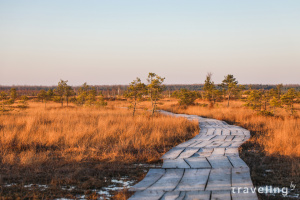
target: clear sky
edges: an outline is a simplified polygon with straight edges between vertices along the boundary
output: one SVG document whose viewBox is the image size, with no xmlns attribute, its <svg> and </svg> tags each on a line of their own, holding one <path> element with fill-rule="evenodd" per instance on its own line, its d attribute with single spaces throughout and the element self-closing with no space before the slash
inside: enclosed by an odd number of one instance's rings
<svg viewBox="0 0 300 200">
<path fill-rule="evenodd" d="M 212 72 L 215 83 L 220 83 L 226 74 L 233 74 L 240 83 L 274 84 L 281 83 L 288 84 L 300 82 L 300 0 L 294 0 L 186 0 L 108 0 L 104 1 L 62 0 L 41 1 L 37 0 L 0 0 L 0 85 L 56 85 L 60 79 L 68 80 L 70 85 L 80 85 L 85 82 L 92 85 L 97 84 L 127 84 L 138 76 L 144 81 L 149 71 L 167 78 L 164 83 L 171 84 L 175 83 L 184 84 L 203 83 L 207 72 Z"/>
</svg>

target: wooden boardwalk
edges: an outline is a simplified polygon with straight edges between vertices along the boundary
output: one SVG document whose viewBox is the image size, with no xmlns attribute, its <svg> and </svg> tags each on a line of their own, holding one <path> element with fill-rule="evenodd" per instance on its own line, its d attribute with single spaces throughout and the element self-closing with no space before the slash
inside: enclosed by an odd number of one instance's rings
<svg viewBox="0 0 300 200">
<path fill-rule="evenodd" d="M 179 117 L 184 117 L 190 120 L 199 120 L 200 133 L 193 138 L 175 147 L 162 156 L 163 161 L 163 165 L 161 169 L 150 169 L 145 178 L 129 189 L 137 192 L 128 199 L 133 200 L 258 200 L 256 193 L 252 193 L 250 188 L 253 188 L 249 169 L 245 162 L 239 156 L 238 151 L 238 147 L 243 143 L 250 138 L 250 131 L 237 126 L 229 125 L 223 121 L 213 119 L 203 118 L 195 115 L 175 114 L 161 110 L 162 113 Z M 243 193 L 244 188 L 249 188 L 249 193 Z M 238 193 L 238 187 L 240 187 L 240 193 Z M 237 189 L 232 190 L 233 186 Z"/>
</svg>

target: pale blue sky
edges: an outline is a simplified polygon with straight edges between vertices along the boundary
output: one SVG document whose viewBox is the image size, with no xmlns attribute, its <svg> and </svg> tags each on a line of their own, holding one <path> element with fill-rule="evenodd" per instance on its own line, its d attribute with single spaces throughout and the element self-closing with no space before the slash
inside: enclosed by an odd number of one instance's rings
<svg viewBox="0 0 300 200">
<path fill-rule="evenodd" d="M 138 76 L 144 80 L 150 71 L 166 77 L 166 84 L 176 83 L 181 84 L 203 83 L 207 72 L 212 72 L 214 81 L 219 84 L 225 75 L 232 74 L 237 78 L 240 83 L 269 83 L 273 84 L 282 83 L 288 84 L 293 83 L 299 84 L 300 70 L 300 0 L 254 0 L 248 1 L 234 0 L 196 0 L 192 1 L 174 0 L 125 1 L 109 0 L 105 1 L 61 0 L 42 1 L 0 0 L 0 85 L 20 84 L 33 85 L 56 85 L 59 79 L 68 80 L 70 85 L 79 85 L 85 82 L 89 84 L 127 84 Z"/>
</svg>

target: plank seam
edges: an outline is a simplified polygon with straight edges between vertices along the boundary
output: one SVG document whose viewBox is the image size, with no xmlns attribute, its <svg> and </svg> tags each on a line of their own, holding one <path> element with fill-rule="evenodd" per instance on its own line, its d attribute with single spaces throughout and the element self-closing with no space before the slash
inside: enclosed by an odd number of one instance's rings
<svg viewBox="0 0 300 200">
<path fill-rule="evenodd" d="M 186 147 L 184 147 L 184 148 L 179 155 L 175 158 L 173 159 L 175 159 L 179 158 L 182 153 L 186 150 Z"/>
<path fill-rule="evenodd" d="M 166 173 L 166 168 L 165 170 L 164 168 L 165 172 L 161 177 L 160 175 L 160 178 L 155 181 L 155 182 L 150 185 L 144 190 L 143 191 L 147 190 L 149 188 L 161 179 Z"/>
<path fill-rule="evenodd" d="M 206 183 L 204 189 L 204 191 L 206 191 L 208 183 L 210 177 L 211 171 L 213 169 L 210 169 Z"/>
<path fill-rule="evenodd" d="M 230 159 L 229 160 L 228 156 L 224 156 L 227 157 L 228 160 L 232 166 L 233 169 L 234 167 L 234 166 Z"/>
<path fill-rule="evenodd" d="M 183 173 L 181 178 L 176 186 L 177 187 L 173 187 L 175 188 L 171 191 L 175 191 L 175 190 L 179 185 L 185 174 L 186 170 L 184 169 Z"/>
<path fill-rule="evenodd" d="M 183 159 L 188 166 L 192 169 L 193 169 L 189 163 L 184 159 L 186 158 L 183 158 Z"/>
</svg>

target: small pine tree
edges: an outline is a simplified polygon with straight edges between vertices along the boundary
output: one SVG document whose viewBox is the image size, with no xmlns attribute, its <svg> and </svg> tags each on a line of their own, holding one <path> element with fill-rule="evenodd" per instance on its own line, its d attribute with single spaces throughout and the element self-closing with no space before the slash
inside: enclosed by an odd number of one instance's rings
<svg viewBox="0 0 300 200">
<path fill-rule="evenodd" d="M 152 116 L 153 116 L 155 111 L 157 108 L 157 101 L 160 97 L 161 93 L 164 89 L 163 83 L 165 79 L 159 76 L 154 73 L 149 73 L 148 76 L 147 80 L 148 82 L 147 88 L 149 96 L 151 101 L 152 109 Z"/>
<path fill-rule="evenodd" d="M 206 78 L 203 89 L 204 91 L 204 98 L 208 100 L 209 101 L 211 105 L 213 105 L 214 99 L 214 94 L 215 86 L 213 81 L 212 80 L 212 73 L 208 73 L 206 76 Z"/>
<path fill-rule="evenodd" d="M 281 96 L 281 100 L 283 105 L 285 105 L 286 110 L 290 112 L 291 116 L 292 115 L 295 113 L 294 106 L 296 95 L 295 89 L 294 88 L 290 88 L 285 94 Z"/>
<path fill-rule="evenodd" d="M 237 90 L 238 82 L 234 76 L 230 74 L 226 75 L 228 76 L 225 76 L 224 80 L 222 82 L 222 87 L 225 92 L 226 90 L 228 101 L 227 107 L 228 106 L 229 108 L 229 102 L 232 94 Z"/>
<path fill-rule="evenodd" d="M 184 106 L 193 105 L 195 101 L 199 96 L 199 95 L 196 91 L 192 91 L 185 89 L 181 89 L 178 93 L 177 91 L 172 95 L 174 96 L 178 99 L 179 99 L 178 103 L 181 105 L 186 105 Z"/>
<path fill-rule="evenodd" d="M 261 110 L 262 103 L 261 102 L 261 95 L 262 97 L 261 91 L 257 90 L 252 90 L 248 96 L 246 102 L 245 106 L 249 107 L 254 110 L 259 111 Z"/>
<path fill-rule="evenodd" d="M 89 106 L 93 105 L 96 101 L 96 97 L 97 93 L 95 88 L 93 87 L 90 91 L 89 90 L 85 99 L 86 101 L 85 100 L 85 105 Z"/>
<path fill-rule="evenodd" d="M 146 94 L 146 86 L 145 84 L 141 82 L 141 79 L 137 77 L 136 80 L 132 81 L 127 89 L 124 94 L 124 97 L 129 99 L 131 103 L 131 106 L 129 107 L 132 107 L 133 111 L 132 115 L 134 116 L 135 115 L 136 107 L 139 101 L 141 101 L 144 94 Z"/>
<path fill-rule="evenodd" d="M 75 95 L 75 94 L 71 86 L 66 85 L 65 88 L 65 93 L 64 93 L 66 100 L 67 105 L 68 107 L 69 99 L 70 97 Z"/>
<path fill-rule="evenodd" d="M 278 98 L 274 96 L 270 99 L 269 103 L 273 110 L 274 115 L 275 113 L 275 109 L 281 107 L 281 103 L 278 99 Z"/>
<path fill-rule="evenodd" d="M 17 95 L 16 88 L 11 88 L 10 91 L 10 97 L 13 103 L 14 101 L 15 103 L 15 101 L 17 97 Z"/>
<path fill-rule="evenodd" d="M 68 80 L 64 81 L 65 80 L 60 80 L 60 82 L 58 82 L 58 85 L 56 89 L 55 90 L 56 96 L 57 94 L 56 101 L 59 101 L 60 102 L 62 107 L 63 107 L 63 98 L 66 92 L 67 84 Z"/>
<path fill-rule="evenodd" d="M 0 95 L 0 99 L 2 102 L 2 110 L 4 113 L 5 109 L 5 101 L 7 98 L 7 94 L 3 91 L 1 91 Z"/>
<path fill-rule="evenodd" d="M 77 98 L 76 96 L 76 101 L 77 105 L 84 105 L 86 101 L 86 99 L 88 95 L 88 89 L 89 87 L 86 82 L 79 88 Z"/>
<path fill-rule="evenodd" d="M 29 100 L 28 96 L 25 95 L 21 96 L 20 100 L 21 98 L 21 101 L 19 102 L 22 104 L 17 107 L 24 109 L 28 108 L 28 104 L 29 105 L 27 101 Z"/>
<path fill-rule="evenodd" d="M 37 95 L 38 99 L 42 101 L 42 104 L 46 98 L 47 94 L 47 92 L 46 91 L 42 89 L 42 91 L 41 89 Z"/>
</svg>

